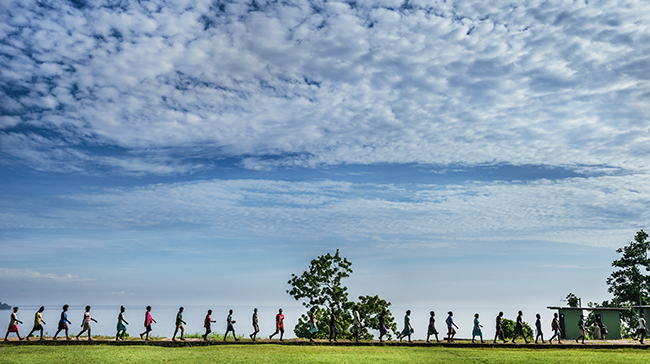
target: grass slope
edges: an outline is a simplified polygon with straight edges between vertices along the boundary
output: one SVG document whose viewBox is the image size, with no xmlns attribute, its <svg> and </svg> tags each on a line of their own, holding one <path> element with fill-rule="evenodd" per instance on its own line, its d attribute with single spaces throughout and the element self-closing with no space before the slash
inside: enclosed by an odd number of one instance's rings
<svg viewBox="0 0 650 364">
<path fill-rule="evenodd" d="M 308 364 L 325 363 L 428 363 L 439 362 L 462 363 L 644 363 L 650 362 L 650 352 L 643 350 L 618 349 L 598 350 L 589 349 L 561 350 L 550 349 L 542 350 L 487 348 L 483 349 L 469 348 L 446 348 L 442 347 L 424 348 L 402 347 L 341 347 L 317 346 L 245 345 L 169 348 L 150 346 L 42 346 L 31 345 L 27 346 L 0 346 L 0 363 L 115 363 L 252 363 L 304 363 Z"/>
</svg>

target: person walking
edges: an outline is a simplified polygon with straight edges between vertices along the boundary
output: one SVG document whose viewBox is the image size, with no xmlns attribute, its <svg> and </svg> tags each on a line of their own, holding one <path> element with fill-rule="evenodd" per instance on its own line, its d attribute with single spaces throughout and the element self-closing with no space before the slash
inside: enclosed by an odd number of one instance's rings
<svg viewBox="0 0 650 364">
<path fill-rule="evenodd" d="M 318 331 L 316 314 L 315 313 L 317 308 L 318 307 L 314 306 L 310 309 L 309 314 L 309 324 L 310 342 L 313 342 L 313 338 L 314 336 Z"/>
<path fill-rule="evenodd" d="M 116 341 L 123 340 L 124 340 L 124 336 L 126 333 L 127 328 L 126 327 L 128 324 L 124 317 L 125 307 L 121 305 L 120 309 L 120 313 L 118 315 L 118 320 L 116 328 L 117 330 L 116 337 Z"/>
<path fill-rule="evenodd" d="M 42 313 L 45 309 L 42 305 L 39 310 L 35 313 L 34 324 L 33 328 L 30 332 L 26 337 L 26 340 L 29 341 L 29 337 L 36 331 L 40 331 L 40 341 L 44 340 L 43 335 L 44 330 L 42 325 L 47 324 L 42 319 Z"/>
<path fill-rule="evenodd" d="M 333 338 L 334 342 L 338 341 L 337 340 L 336 338 L 339 331 L 337 324 L 339 323 L 336 314 L 336 310 L 334 306 L 331 307 L 330 320 L 330 324 L 329 326 L 330 330 L 329 341 L 331 342 Z"/>
<path fill-rule="evenodd" d="M 185 329 L 184 326 L 187 323 L 183 320 L 183 316 L 184 307 L 180 307 L 178 312 L 176 316 L 175 325 L 175 330 L 172 339 L 172 341 L 176 341 L 175 337 L 180 328 L 180 332 L 181 330 L 180 340 L 184 341 L 185 340 L 183 337 Z"/>
<path fill-rule="evenodd" d="M 276 322 L 276 329 L 274 333 L 270 335 L 269 339 L 273 339 L 271 338 L 280 332 L 280 341 L 282 341 L 284 332 L 285 332 L 283 323 L 284 317 L 282 308 L 280 308 L 278 313 L 275 318 Z"/>
<path fill-rule="evenodd" d="M 523 338 L 526 344 L 530 343 L 528 342 L 524 331 L 523 324 L 523 313 L 522 311 L 518 311 L 518 315 L 516 319 L 516 323 L 515 330 L 513 337 L 512 343 L 516 343 L 515 341 L 517 337 L 517 335 L 521 335 Z"/>
<path fill-rule="evenodd" d="M 236 336 L 235 330 L 233 325 L 237 322 L 236 321 L 232 319 L 233 310 L 231 309 L 229 310 L 229 314 L 227 317 L 227 329 L 225 334 L 224 335 L 224 341 L 226 341 L 227 336 L 229 332 L 232 332 L 233 338 L 234 336 L 235 341 L 238 341 L 238 338 Z"/>
<path fill-rule="evenodd" d="M 141 340 L 146 334 L 146 338 L 143 338 L 147 341 L 149 341 L 149 337 L 150 333 L 152 330 L 152 323 L 157 323 L 155 319 L 152 317 L 151 312 L 152 307 L 151 306 L 147 306 L 146 308 L 144 324 L 145 328 L 145 332 L 144 332 L 140 334 Z"/>
<path fill-rule="evenodd" d="M 538 338 L 541 338 L 541 342 L 544 343 L 542 328 L 541 320 L 541 316 L 538 312 L 536 315 L 536 320 L 535 324 L 536 328 L 536 332 L 535 343 L 538 343 Z"/>
<path fill-rule="evenodd" d="M 549 344 L 552 344 L 552 340 L 557 337 L 558 344 L 561 344 L 561 334 L 559 322 L 558 313 L 554 313 L 554 317 L 551 324 L 553 335 L 549 340 Z"/>
<path fill-rule="evenodd" d="M 360 316 L 359 307 L 358 305 L 355 305 L 353 309 L 353 328 L 355 341 L 358 342 L 361 331 L 363 327 Z"/>
<path fill-rule="evenodd" d="M 448 334 L 447 341 L 451 342 L 455 341 L 453 339 L 456 333 L 456 329 L 458 329 L 458 326 L 454 323 L 453 318 L 453 312 L 449 310 L 448 315 L 448 316 L 446 320 L 448 331 L 447 336 Z"/>
<path fill-rule="evenodd" d="M 252 317 L 252 325 L 254 329 L 254 332 L 248 336 L 251 338 L 254 342 L 256 340 L 256 336 L 259 331 L 260 331 L 258 321 L 258 309 L 254 307 L 254 311 Z"/>
<path fill-rule="evenodd" d="M 91 317 L 90 312 L 91 307 L 86 305 L 85 310 L 84 317 L 81 324 L 82 330 L 76 337 L 77 341 L 79 338 L 83 333 L 87 331 L 88 333 L 88 340 L 91 341 L 93 340 L 91 336 L 91 321 L 97 322 L 98 321 Z"/>
<path fill-rule="evenodd" d="M 53 338 L 53 340 L 57 340 L 57 335 L 58 335 L 60 331 L 65 330 L 66 340 L 70 340 L 71 339 L 68 334 L 68 324 L 72 324 L 71 323 L 68 319 L 67 314 L 68 308 L 69 310 L 69 305 L 65 304 L 62 308 L 62 311 L 60 316 L 60 320 L 58 324 L 58 329 L 55 334 Z"/>
<path fill-rule="evenodd" d="M 403 338 L 408 336 L 408 341 L 411 342 L 411 336 L 414 331 L 412 327 L 410 322 L 410 318 L 411 310 L 407 310 L 405 315 L 404 318 L 404 328 L 402 332 L 401 332 L 399 336 L 399 340 L 402 341 Z"/>
<path fill-rule="evenodd" d="M 23 340 L 19 334 L 18 324 L 23 324 L 23 322 L 17 319 L 17 313 L 19 309 L 18 307 L 13 307 L 13 311 L 10 317 L 10 321 L 8 327 L 4 340 L 5 341 L 7 341 L 8 335 L 12 332 L 16 333 L 17 336 L 20 342 L 21 341 Z"/>
<path fill-rule="evenodd" d="M 579 332 L 579 337 L 575 339 L 577 344 L 580 340 L 582 340 L 582 344 L 584 344 L 585 336 L 586 333 L 584 323 L 584 315 L 580 315 L 580 318 L 578 322 Z"/>
<path fill-rule="evenodd" d="M 388 331 L 385 325 L 385 321 L 386 311 L 387 310 L 383 309 L 378 318 L 379 324 L 379 329 L 380 333 L 379 340 L 380 342 L 384 342 L 383 341 L 382 337 L 386 335 Z"/>
<path fill-rule="evenodd" d="M 211 323 L 216 323 L 216 321 L 211 319 L 212 310 L 210 309 L 209 309 L 204 320 L 204 327 L 206 330 L 205 334 L 203 336 L 204 341 L 208 341 L 208 335 L 212 332 L 211 329 Z"/>
<path fill-rule="evenodd" d="M 644 344 L 644 338 L 645 340 L 647 330 L 646 321 L 643 313 L 641 313 L 638 320 L 638 332 L 640 339 L 640 344 Z"/>
<path fill-rule="evenodd" d="M 472 337 L 472 343 L 476 342 L 475 341 L 475 337 L 478 336 L 480 337 L 481 343 L 484 343 L 484 339 L 483 341 L 481 326 L 482 328 L 484 326 L 480 325 L 479 318 L 479 314 L 475 312 L 474 319 L 473 324 L 474 324 L 473 328 Z"/>
<path fill-rule="evenodd" d="M 503 312 L 499 312 L 498 316 L 496 318 L 496 331 L 493 343 L 496 344 L 498 338 L 500 337 L 505 345 L 506 341 L 505 336 L 503 329 L 503 327 L 502 318 L 504 314 Z"/>
<path fill-rule="evenodd" d="M 435 335 L 436 341 L 437 342 L 439 342 L 438 334 L 439 334 L 435 327 L 435 313 L 434 311 L 430 311 L 430 315 L 428 328 L 427 333 L 427 338 L 426 342 L 429 342 L 429 339 L 431 335 Z"/>
</svg>

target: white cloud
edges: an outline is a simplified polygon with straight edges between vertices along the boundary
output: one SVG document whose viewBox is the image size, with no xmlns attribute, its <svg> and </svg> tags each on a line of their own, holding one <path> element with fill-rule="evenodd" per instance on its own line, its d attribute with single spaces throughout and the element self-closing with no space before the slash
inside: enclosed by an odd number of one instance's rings
<svg viewBox="0 0 650 364">
<path fill-rule="evenodd" d="M 99 166 L 148 173 L 186 173 L 196 167 L 174 153 L 175 149 L 198 144 L 212 147 L 210 157 L 242 156 L 245 167 L 264 170 L 284 166 L 308 167 L 353 163 L 492 163 L 566 165 L 605 165 L 643 170 L 648 149 L 647 97 L 650 86 L 646 70 L 649 49 L 648 4 L 636 1 L 598 2 L 532 1 L 522 5 L 504 1 L 482 2 L 434 1 L 341 3 L 297 1 L 286 3 L 233 1 L 221 4 L 199 0 L 174 4 L 154 2 L 102 8 L 94 2 L 78 9 L 65 2 L 49 2 L 47 11 L 37 2 L 18 2 L 7 5 L 3 14 L 2 78 L 7 87 L 0 97 L 5 112 L 32 126 L 76 137 L 64 139 L 71 148 L 99 144 L 140 151 L 152 148 L 170 152 L 159 167 L 127 160 L 114 164 L 89 151 L 70 156 L 76 166 L 85 170 Z M 38 165 L 22 158 L 22 151 L 2 150 L 31 166 Z M 35 159 L 49 160 L 35 145 Z M 281 156 L 270 162 L 255 158 L 268 155 Z M 83 158 L 99 159 L 88 164 Z"/>
<path fill-rule="evenodd" d="M 134 188 L 109 189 L 57 197 L 56 204 L 46 204 L 36 213 L 21 205 L 6 202 L 2 228 L 49 228 L 95 230 L 115 229 L 130 230 L 154 227 L 158 229 L 199 229 L 214 237 L 234 239 L 279 239 L 285 241 L 317 242 L 332 239 L 353 242 L 358 241 L 385 248 L 401 246 L 440 248 L 451 247 L 457 243 L 551 242 L 606 247 L 615 247 L 625 243 L 631 233 L 647 224 L 650 186 L 646 175 L 628 175 L 512 183 L 500 182 L 471 182 L 451 185 L 369 184 L 330 181 L 310 182 L 291 182 L 268 180 L 218 180 L 168 184 L 157 184 Z"/>
<path fill-rule="evenodd" d="M 18 279 L 22 280 L 26 279 L 31 280 L 50 280 L 58 282 L 78 282 L 93 281 L 93 278 L 83 278 L 70 274 L 69 273 L 61 276 L 55 274 L 49 273 L 42 273 L 28 269 L 0 268 L 0 279 Z"/>
</svg>

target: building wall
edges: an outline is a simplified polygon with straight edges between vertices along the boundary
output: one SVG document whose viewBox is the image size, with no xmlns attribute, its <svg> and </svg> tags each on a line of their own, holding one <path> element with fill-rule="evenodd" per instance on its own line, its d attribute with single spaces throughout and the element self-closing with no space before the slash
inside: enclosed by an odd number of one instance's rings
<svg viewBox="0 0 650 364">
<path fill-rule="evenodd" d="M 607 326 L 608 333 L 605 339 L 621 339 L 620 319 L 620 315 L 619 311 L 605 310 L 600 310 L 594 309 L 593 312 L 596 315 L 600 315 L 603 323 Z"/>
<path fill-rule="evenodd" d="M 584 313 L 580 310 L 575 309 L 571 310 L 565 309 L 560 309 L 559 311 L 560 317 L 564 316 L 564 320 L 565 330 L 563 333 L 563 339 L 575 339 L 580 336 L 578 324 L 580 318 L 579 316 Z"/>
</svg>

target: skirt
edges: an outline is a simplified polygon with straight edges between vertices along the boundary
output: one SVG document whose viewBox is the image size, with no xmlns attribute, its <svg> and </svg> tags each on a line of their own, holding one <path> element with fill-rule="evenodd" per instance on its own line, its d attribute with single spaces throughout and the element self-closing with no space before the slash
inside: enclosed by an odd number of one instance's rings
<svg viewBox="0 0 650 364">
<path fill-rule="evenodd" d="M 13 332 L 17 333 L 19 332 L 18 330 L 18 326 L 16 325 L 12 325 L 8 327 L 8 332 Z"/>
<path fill-rule="evenodd" d="M 385 335 L 387 332 L 388 331 L 386 327 L 384 326 L 386 325 L 381 325 L 379 329 L 381 335 Z"/>
<path fill-rule="evenodd" d="M 63 321 L 60 321 L 58 325 L 58 330 L 67 330 L 68 328 L 67 323 Z"/>
<path fill-rule="evenodd" d="M 309 332 L 313 334 L 314 333 L 318 332 L 318 328 L 315 324 L 311 323 L 310 322 L 310 327 Z"/>
<path fill-rule="evenodd" d="M 83 330 L 91 330 L 91 324 L 88 322 L 84 322 L 83 325 Z"/>
<path fill-rule="evenodd" d="M 429 326 L 428 329 L 428 335 L 438 335 L 439 333 L 434 326 Z"/>
<path fill-rule="evenodd" d="M 117 329 L 118 333 L 120 331 L 126 331 L 126 327 L 124 323 L 120 322 L 119 321 L 117 325 Z"/>
<path fill-rule="evenodd" d="M 475 327 L 474 329 L 473 327 L 473 331 L 472 335 L 475 336 L 482 336 L 482 332 L 480 328 L 479 327 Z"/>
</svg>

